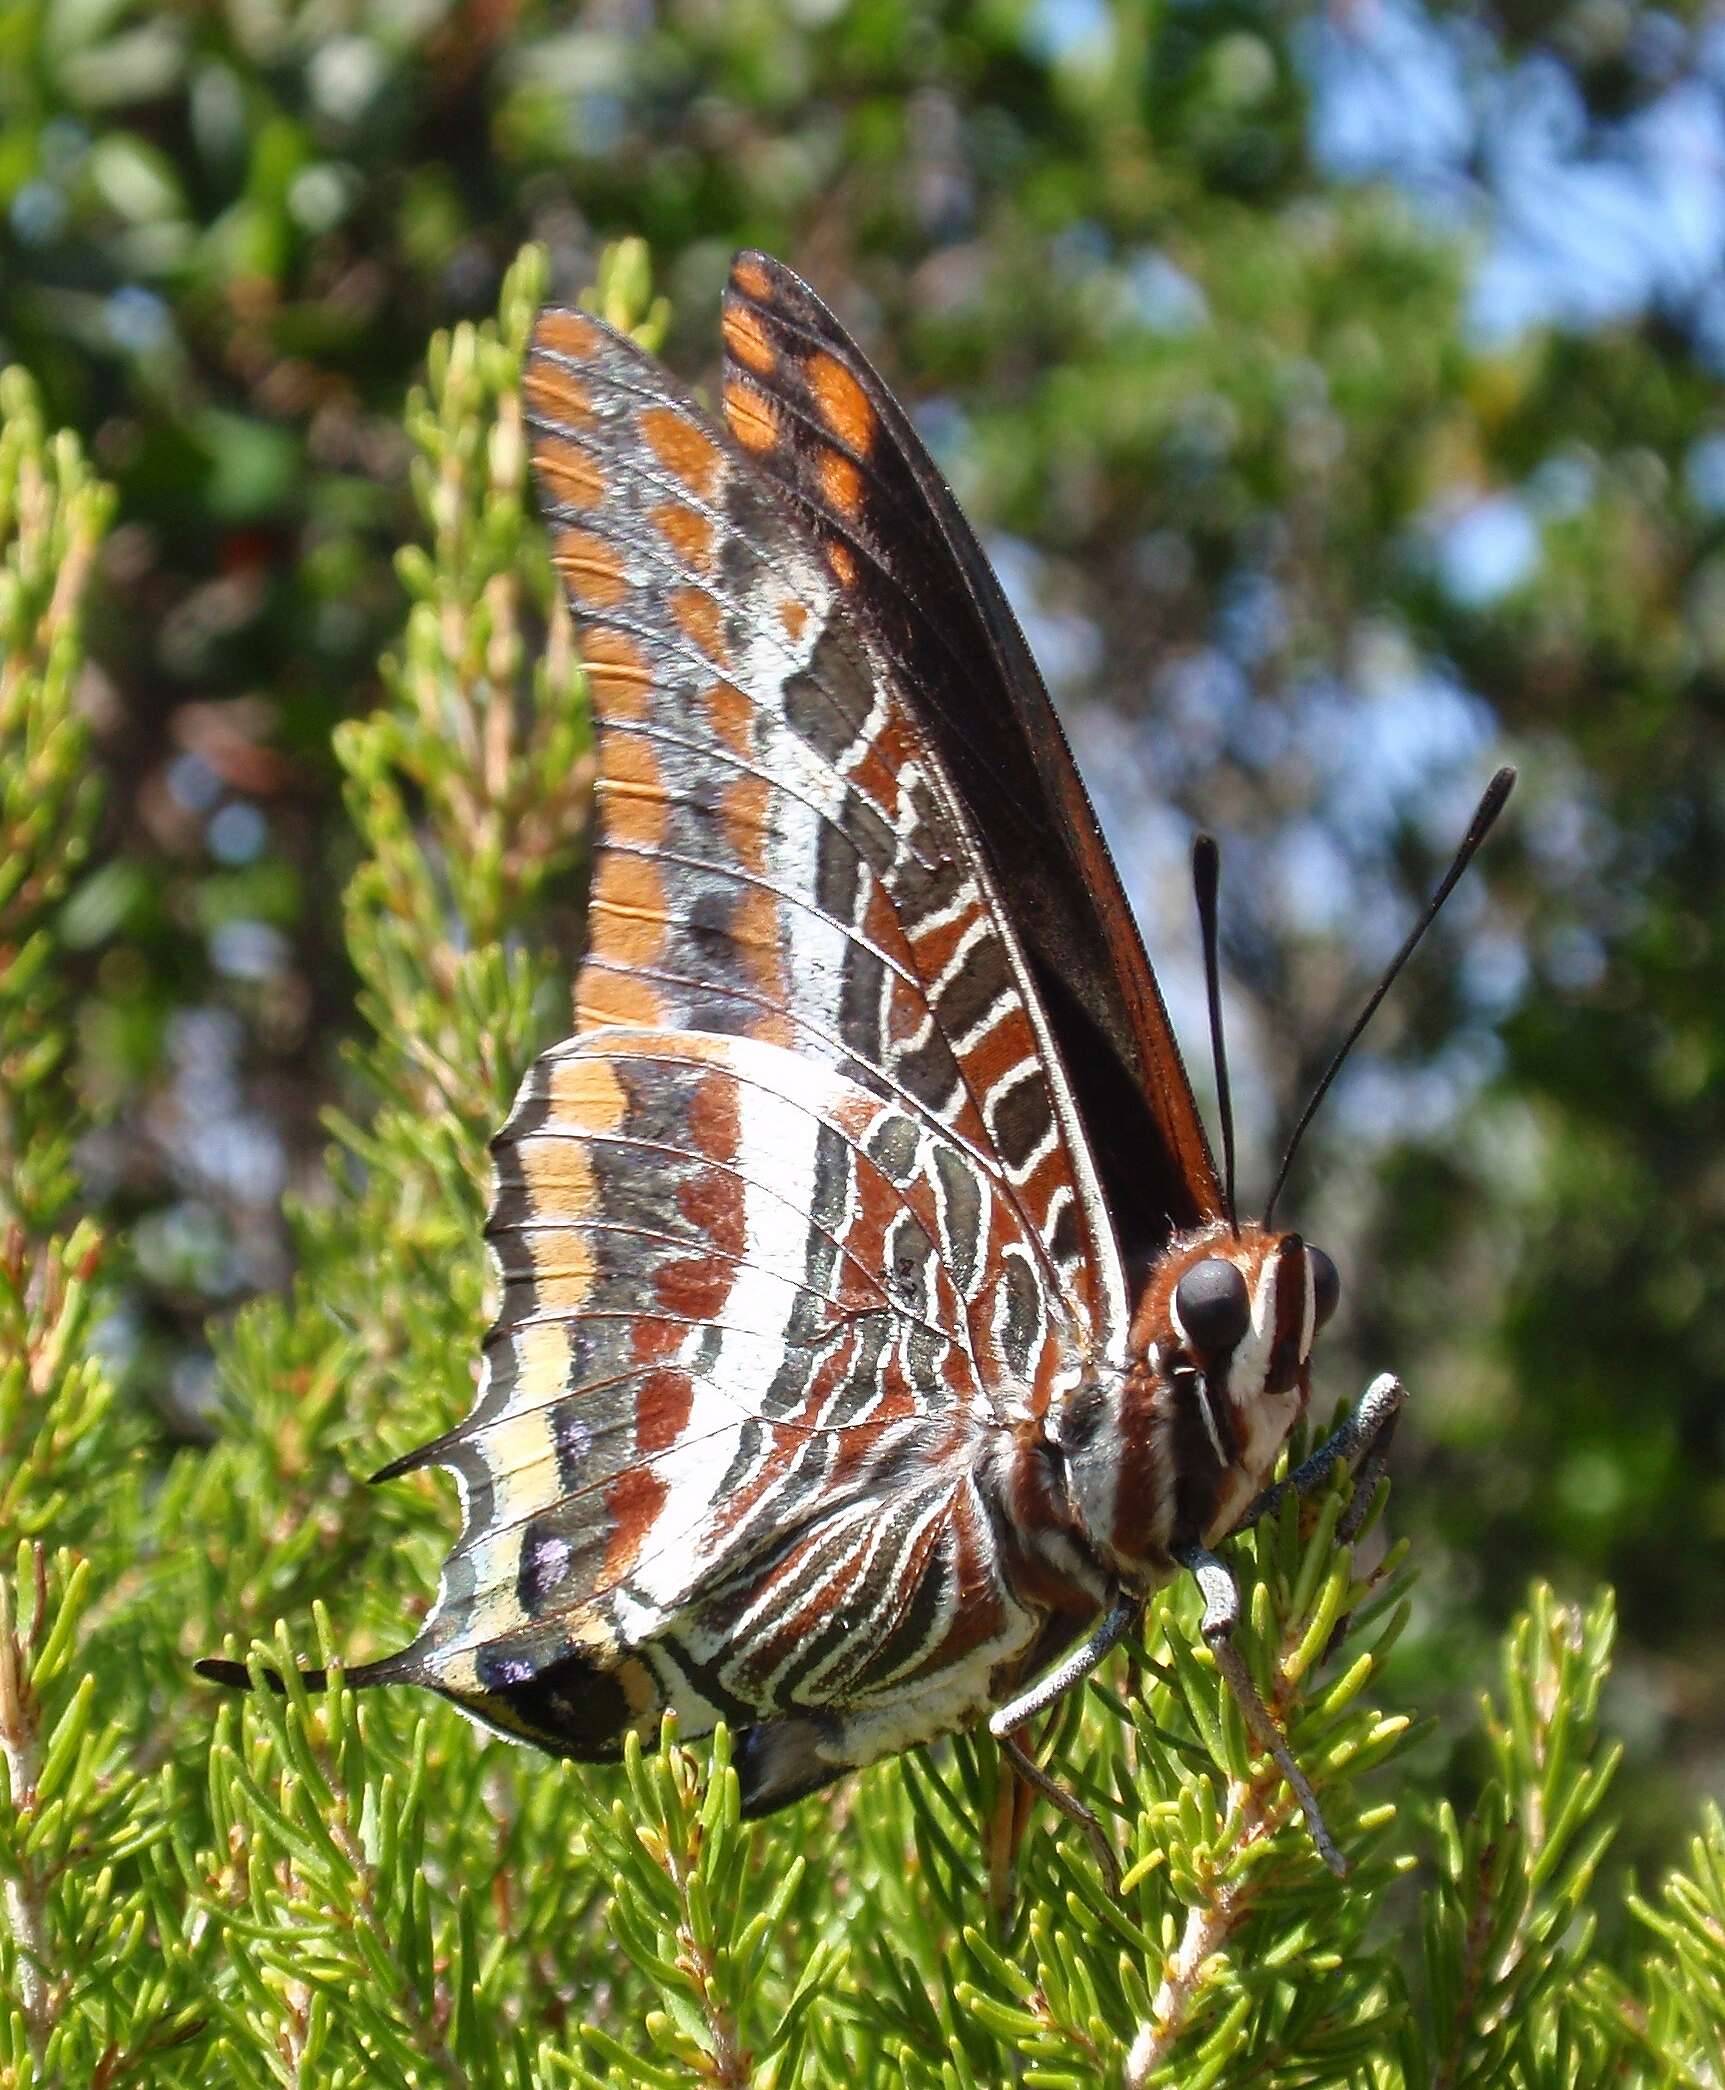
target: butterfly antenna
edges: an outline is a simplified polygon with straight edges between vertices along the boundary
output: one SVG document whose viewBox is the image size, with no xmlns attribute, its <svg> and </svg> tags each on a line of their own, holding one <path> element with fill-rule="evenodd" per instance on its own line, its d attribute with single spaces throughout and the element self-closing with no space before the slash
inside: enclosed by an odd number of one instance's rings
<svg viewBox="0 0 1725 2090">
<path fill-rule="evenodd" d="M 1201 933 L 1214 1070 L 1218 1097 L 1224 1161 L 1224 1210 L 1234 1238 L 1239 1236 L 1236 1202 L 1235 1135 L 1223 1024 L 1219 968 L 1219 849 L 1214 837 L 1202 832 L 1195 838 L 1193 852 L 1193 879 Z"/>
<path fill-rule="evenodd" d="M 1262 1223 L 1267 1229 L 1303 1137 L 1344 1062 L 1499 817 L 1517 778 L 1513 767 L 1506 766 L 1498 770 L 1489 783 L 1443 879 L 1392 960 L 1318 1082 L 1293 1131 L 1264 1210 Z"/>
</svg>

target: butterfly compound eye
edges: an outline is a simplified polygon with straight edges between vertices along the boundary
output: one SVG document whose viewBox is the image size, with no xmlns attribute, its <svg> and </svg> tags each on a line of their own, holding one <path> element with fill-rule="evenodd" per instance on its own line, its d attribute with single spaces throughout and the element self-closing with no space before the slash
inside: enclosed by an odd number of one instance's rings
<svg viewBox="0 0 1725 2090">
<path fill-rule="evenodd" d="M 1331 1319 L 1339 1303 L 1340 1273 L 1332 1258 L 1323 1249 L 1307 1247 L 1313 1285 L 1315 1326 L 1321 1328 Z"/>
<path fill-rule="evenodd" d="M 1192 1266 L 1180 1279 L 1175 1289 L 1174 1302 L 1179 1323 L 1189 1340 L 1201 1350 L 1216 1350 L 1234 1347 L 1245 1334 L 1250 1316 L 1249 1297 L 1245 1277 L 1231 1261 L 1210 1257 Z"/>
</svg>

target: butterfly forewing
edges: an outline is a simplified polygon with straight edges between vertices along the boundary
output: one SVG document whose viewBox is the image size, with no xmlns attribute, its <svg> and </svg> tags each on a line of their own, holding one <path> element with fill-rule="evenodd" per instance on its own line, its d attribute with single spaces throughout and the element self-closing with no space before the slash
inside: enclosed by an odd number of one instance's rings
<svg viewBox="0 0 1725 2090">
<path fill-rule="evenodd" d="M 858 348 L 808 286 L 771 257 L 747 252 L 734 262 L 724 312 L 726 414 L 739 441 L 788 491 L 902 686 L 916 692 L 918 715 L 960 792 L 1030 959 L 1066 1072 L 1089 1124 L 1114 1223 L 1129 1255 L 1144 1259 L 1177 1231 L 1221 1216 L 1217 1173 L 1158 990 L 1059 723 L 1000 585 L 914 429 Z"/>
<path fill-rule="evenodd" d="M 555 518 L 553 550 L 581 630 L 600 728 L 599 830 L 588 957 L 576 993 L 581 1027 L 619 1021 L 744 1033 L 847 1063 L 867 1083 L 905 1097 L 1003 1164 L 1051 1251 L 1082 1290 L 1096 1259 L 1056 1121 L 1057 1100 L 973 846 L 899 694 L 888 687 L 820 558 L 791 524 L 778 497 L 632 346 L 573 315 L 548 315 L 544 339 L 572 338 L 588 346 L 580 357 L 543 347 L 527 378 L 529 408 L 541 416 L 536 454 Z M 566 474 L 571 451 L 605 482 L 600 499 L 583 505 Z"/>
<path fill-rule="evenodd" d="M 434 1683 L 499 1724 L 578 1754 L 602 1753 L 673 1706 L 696 1733 L 722 1714 L 757 1735 L 744 1783 L 758 1805 L 977 1714 L 996 1668 L 1024 1654 L 1044 1616 L 1014 1597 L 983 1483 L 995 1442 L 1122 1351 L 1126 1301 L 1109 1223 L 1036 989 L 923 705 L 829 554 L 743 447 L 707 422 L 646 355 L 587 317 L 554 311 L 542 319 L 524 385 L 536 471 L 593 692 L 601 770 L 589 953 L 577 985 L 577 1034 L 533 1069 L 497 1148 L 498 1192 L 490 1229 L 504 1284 L 476 1412 L 435 1449 L 461 1476 L 467 1516 L 431 1622 L 397 1673 Z"/>
</svg>

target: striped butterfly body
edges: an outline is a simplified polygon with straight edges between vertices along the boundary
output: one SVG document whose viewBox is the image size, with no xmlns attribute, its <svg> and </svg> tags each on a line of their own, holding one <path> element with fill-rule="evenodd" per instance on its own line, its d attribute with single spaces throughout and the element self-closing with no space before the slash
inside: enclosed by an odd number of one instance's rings
<svg viewBox="0 0 1725 2090">
<path fill-rule="evenodd" d="M 687 1735 L 731 1724 L 746 1812 L 767 1811 L 856 1767 L 987 1718 L 1002 1736 L 1096 1660 L 1175 1567 L 1217 1568 L 1206 1550 L 1246 1516 L 1309 1397 L 1312 1340 L 1335 1299 L 1335 1268 L 1293 1234 L 1235 1220 L 1136 930 L 1043 686 L 983 554 L 902 412 L 835 319 L 788 269 L 753 253 L 735 261 L 724 309 L 723 422 L 711 421 L 645 352 L 588 315 L 552 309 L 540 319 L 523 383 L 535 473 L 598 722 L 597 851 L 574 1034 L 535 1064 L 499 1137 L 489 1235 L 503 1283 L 472 1414 L 379 1478 L 436 1460 L 459 1479 L 465 1522 L 421 1637 L 349 1681 L 430 1685 L 494 1727 L 569 1757 L 606 1759 L 674 1708 Z M 1362 1450 L 1394 1408 L 1387 1398 L 1336 1449 Z"/>
</svg>

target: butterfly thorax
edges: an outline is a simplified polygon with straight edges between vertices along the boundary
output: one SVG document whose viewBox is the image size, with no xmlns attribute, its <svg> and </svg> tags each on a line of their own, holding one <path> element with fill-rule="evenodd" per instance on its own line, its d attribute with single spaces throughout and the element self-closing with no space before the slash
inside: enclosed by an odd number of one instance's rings
<svg viewBox="0 0 1725 2090">
<path fill-rule="evenodd" d="M 1213 1542 L 1230 1531 L 1269 1476 L 1281 1446 L 1310 1398 L 1309 1360 L 1315 1334 L 1333 1305 L 1333 1264 L 1296 1234 L 1217 1224 L 1176 1237 L 1151 1269 L 1136 1304 L 1126 1369 L 1092 1378 L 1050 1419 L 1076 1534 L 1109 1576 L 1129 1586 L 1148 1587 L 1171 1574 L 1175 1549 Z"/>
</svg>

